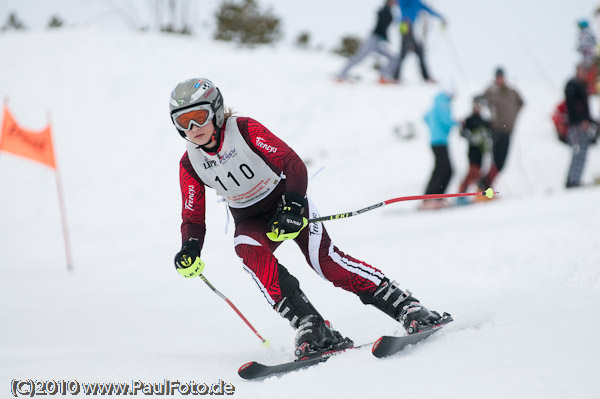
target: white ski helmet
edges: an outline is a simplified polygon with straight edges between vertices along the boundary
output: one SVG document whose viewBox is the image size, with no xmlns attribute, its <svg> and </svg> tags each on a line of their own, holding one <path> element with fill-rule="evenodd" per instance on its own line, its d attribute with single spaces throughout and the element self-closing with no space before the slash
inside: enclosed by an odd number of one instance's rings
<svg viewBox="0 0 600 399">
<path fill-rule="evenodd" d="M 186 109 L 205 104 L 209 104 L 214 116 L 212 120 L 216 128 L 222 128 L 224 121 L 224 105 L 223 98 L 219 89 L 215 86 L 213 82 L 208 79 L 202 78 L 193 78 L 181 82 L 175 87 L 171 93 L 169 102 L 171 119 L 176 126 L 180 135 L 185 138 L 185 133 L 178 126 L 173 119 L 173 115 Z"/>
</svg>

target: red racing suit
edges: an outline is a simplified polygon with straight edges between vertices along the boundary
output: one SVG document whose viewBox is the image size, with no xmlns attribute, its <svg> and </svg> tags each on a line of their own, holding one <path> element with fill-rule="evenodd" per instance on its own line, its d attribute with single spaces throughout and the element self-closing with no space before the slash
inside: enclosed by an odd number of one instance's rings
<svg viewBox="0 0 600 399">
<path fill-rule="evenodd" d="M 227 202 L 235 223 L 234 245 L 237 254 L 271 306 L 275 306 L 285 295 L 281 290 L 279 262 L 273 253 L 281 243 L 269 240 L 266 234 L 269 230 L 269 222 L 275 214 L 283 193 L 289 191 L 306 196 L 307 172 L 304 163 L 292 149 L 257 121 L 243 117 L 229 117 L 220 132 L 220 144 L 214 152 L 210 152 L 189 142 L 185 153 L 180 162 L 180 181 L 182 197 L 182 242 L 192 237 L 198 239 L 202 249 L 206 230 L 205 219 L 205 186 L 215 189 Z M 301 250 L 310 266 L 322 277 L 337 286 L 361 296 L 373 293 L 385 277 L 381 271 L 340 251 L 331 241 L 323 223 L 310 223 L 294 240 Z M 311 218 L 319 216 L 314 204 L 308 199 L 304 217 Z"/>
</svg>

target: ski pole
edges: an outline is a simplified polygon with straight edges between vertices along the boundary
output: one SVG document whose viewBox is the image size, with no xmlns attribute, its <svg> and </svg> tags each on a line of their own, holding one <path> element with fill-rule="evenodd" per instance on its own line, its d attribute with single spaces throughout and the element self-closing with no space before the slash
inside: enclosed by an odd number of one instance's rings
<svg viewBox="0 0 600 399">
<path fill-rule="evenodd" d="M 263 338 L 247 319 L 231 301 L 211 284 L 203 274 L 198 275 L 208 286 L 208 287 L 220 297 L 227 302 L 230 306 L 246 324 L 255 334 L 261 341 L 264 347 L 269 347 L 270 343 L 268 339 Z"/>
<path fill-rule="evenodd" d="M 490 199 L 498 192 L 494 192 L 492 188 L 489 188 L 482 192 L 446 194 L 432 194 L 400 197 L 387 200 L 352 212 L 342 213 L 310 219 L 308 219 L 308 223 L 313 223 L 323 221 L 333 220 L 351 217 L 379 208 L 383 206 L 397 202 L 406 201 L 426 199 L 436 199 L 457 197 L 478 196 L 485 196 Z"/>
</svg>

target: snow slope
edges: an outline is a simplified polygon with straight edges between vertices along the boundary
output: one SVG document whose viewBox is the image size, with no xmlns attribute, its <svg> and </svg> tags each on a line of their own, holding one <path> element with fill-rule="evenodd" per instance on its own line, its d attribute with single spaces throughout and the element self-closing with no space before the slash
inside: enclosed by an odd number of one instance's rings
<svg viewBox="0 0 600 399">
<path fill-rule="evenodd" d="M 227 105 L 262 122 L 292 146 L 307 163 L 310 175 L 309 194 L 324 214 L 348 211 L 398 196 L 422 193 L 433 164 L 422 117 L 439 88 L 414 82 L 400 87 L 375 85 L 376 74 L 365 65 L 357 70 L 364 78 L 356 84 L 333 84 L 331 77 L 344 61 L 329 55 L 280 47 L 249 50 L 193 38 L 100 32 L 95 29 L 0 35 L 0 91 L 23 126 L 41 129 L 50 113 L 60 174 L 64 187 L 75 271 L 67 274 L 54 176 L 49 168 L 0 152 L 0 397 L 9 397 L 12 379 L 75 380 L 82 382 L 161 382 L 165 379 L 214 383 L 221 379 L 234 385 L 236 398 L 372 397 L 394 394 L 411 397 L 490 398 L 594 398 L 600 395 L 595 379 L 600 373 L 597 311 L 600 307 L 600 187 L 563 190 L 570 149 L 555 140 L 549 115 L 561 94 L 542 84 L 519 85 L 527 105 L 519 121 L 507 165 L 496 186 L 499 200 L 474 206 L 426 213 L 416 211 L 416 203 L 399 203 L 347 220 L 328 222 L 327 227 L 339 248 L 375 265 L 433 309 L 451 312 L 457 321 L 426 343 L 393 358 L 377 361 L 366 349 L 335 358 L 318 367 L 262 382 L 246 382 L 237 377 L 237 368 L 248 360 L 275 362 L 292 359 L 294 331 L 269 306 L 242 267 L 232 248 L 232 226 L 226 226 L 226 209 L 211 192 L 208 196 L 208 233 L 203 256 L 206 277 L 235 304 L 272 344 L 267 350 L 228 306 L 198 279 L 184 280 L 173 270 L 172 259 L 180 244 L 178 162 L 185 148 L 168 119 L 167 98 L 176 82 L 194 76 L 208 76 L 220 86 Z M 306 265 L 295 245 L 286 243 L 277 252 L 281 262 L 297 276 L 310 299 L 337 329 L 360 343 L 400 331 L 396 322 L 319 278 Z M 467 168 L 466 144 L 454 131 L 450 146 L 455 173 L 449 191 L 455 191 Z M 460 85 L 454 108 L 457 118 L 467 115 L 471 96 L 490 83 L 485 81 Z M 591 148 L 583 180 L 590 183 L 600 172 L 600 149 Z M 399 141 L 393 127 L 408 120 L 417 126 L 417 138 Z"/>
</svg>

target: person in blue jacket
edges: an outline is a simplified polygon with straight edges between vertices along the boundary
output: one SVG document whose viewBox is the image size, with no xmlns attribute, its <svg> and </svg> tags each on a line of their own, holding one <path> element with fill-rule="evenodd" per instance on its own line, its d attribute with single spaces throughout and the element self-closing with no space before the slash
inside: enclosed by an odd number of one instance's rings
<svg viewBox="0 0 600 399">
<path fill-rule="evenodd" d="M 392 70 L 392 76 L 395 81 L 400 81 L 402 62 L 409 51 L 414 51 L 418 57 L 422 76 L 425 81 L 430 82 L 435 82 L 430 75 L 425 60 L 423 43 L 415 37 L 413 28 L 421 11 L 425 11 L 441 20 L 443 25 L 447 25 L 444 17 L 436 11 L 426 5 L 420 0 L 397 0 L 401 15 L 400 31 L 401 35 L 400 52 L 398 57 L 395 61 Z"/>
<path fill-rule="evenodd" d="M 426 114 L 424 118 L 430 130 L 431 136 L 431 146 L 435 159 L 435 165 L 426 189 L 425 194 L 441 194 L 445 192 L 452 175 L 452 169 L 448 153 L 448 137 L 451 130 L 457 123 L 452 116 L 451 105 L 453 94 L 450 90 L 445 90 L 436 95 L 433 106 Z M 421 209 L 435 209 L 443 206 L 444 202 L 437 200 L 427 200 L 421 205 Z"/>
</svg>

